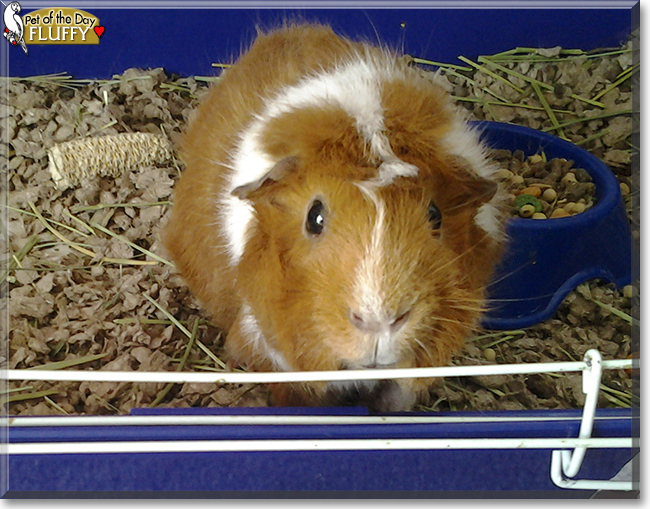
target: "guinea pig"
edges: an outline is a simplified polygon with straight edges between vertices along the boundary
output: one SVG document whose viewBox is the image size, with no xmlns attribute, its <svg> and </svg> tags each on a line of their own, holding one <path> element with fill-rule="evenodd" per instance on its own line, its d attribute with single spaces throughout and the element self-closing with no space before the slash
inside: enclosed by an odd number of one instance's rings
<svg viewBox="0 0 650 509">
<path fill-rule="evenodd" d="M 443 87 L 387 49 L 341 38 L 325 26 L 295 25 L 258 35 L 251 47 L 217 82 L 197 111 L 184 136 L 181 153 L 186 166 L 174 190 L 173 211 L 164 241 L 183 277 L 219 327 L 227 331 L 226 348 L 230 356 L 247 369 L 257 371 L 296 371 L 424 367 L 448 364 L 477 324 L 485 303 L 484 291 L 503 247 L 504 195 L 493 175 L 496 170 L 475 133 L 456 110 Z M 402 411 L 426 400 L 431 379 L 402 379 L 393 381 L 325 382 L 270 385 L 272 405 L 319 405 L 364 404 L 374 411 Z"/>
</svg>

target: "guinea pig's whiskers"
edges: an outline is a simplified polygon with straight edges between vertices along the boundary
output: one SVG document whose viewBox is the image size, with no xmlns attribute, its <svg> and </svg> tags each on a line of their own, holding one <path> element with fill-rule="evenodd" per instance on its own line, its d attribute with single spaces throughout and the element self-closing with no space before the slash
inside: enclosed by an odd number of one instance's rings
<svg viewBox="0 0 650 509">
<path fill-rule="evenodd" d="M 498 308 L 499 304 L 503 304 L 511 302 L 522 302 L 550 297 L 555 293 L 551 292 L 544 294 L 538 294 L 530 297 L 510 298 L 497 298 L 493 297 L 489 298 L 486 304 L 487 308 L 491 310 Z M 503 281 L 529 266 L 532 263 L 528 262 L 522 264 L 505 274 L 500 275 L 500 277 L 491 280 L 488 286 L 497 284 Z"/>
<path fill-rule="evenodd" d="M 231 170 L 235 170 L 235 166 L 234 163 L 229 163 L 218 161 L 209 161 L 216 166 L 221 166 L 227 169 Z"/>
<path fill-rule="evenodd" d="M 467 325 L 462 321 L 458 319 L 444 317 L 437 315 L 435 318 L 436 321 L 441 322 L 450 323 L 454 325 L 462 324 L 463 325 Z"/>
<path fill-rule="evenodd" d="M 469 247 L 464 251 L 442 265 L 438 267 L 436 267 L 432 275 L 434 277 L 441 271 L 446 268 L 453 264 L 460 259 L 465 256 L 469 254 L 482 243 L 482 242 L 491 235 L 489 233 L 485 233 L 479 240 Z"/>
<path fill-rule="evenodd" d="M 452 212 L 462 208 L 466 206 L 468 204 L 464 203 L 460 204 L 450 208 L 446 209 L 446 212 Z M 490 190 L 479 195 L 476 197 L 479 199 L 487 197 L 490 197 L 494 195 L 494 192 Z"/>
<path fill-rule="evenodd" d="M 532 264 L 532 262 L 526 262 L 517 267 L 505 274 L 502 274 L 499 278 L 491 280 L 489 284 L 496 284 L 519 272 Z"/>
<path fill-rule="evenodd" d="M 427 348 L 423 342 L 416 336 L 415 337 L 414 335 L 413 340 L 420 348 L 423 352 L 427 352 Z"/>
<path fill-rule="evenodd" d="M 464 305 L 461 304 L 459 305 L 450 304 L 448 307 L 451 309 L 461 310 L 462 311 L 468 311 L 476 313 L 480 313 L 484 311 L 485 309 L 486 308 L 480 306 Z"/>
<path fill-rule="evenodd" d="M 465 303 L 469 304 L 472 303 L 476 304 L 480 304 L 484 302 L 484 298 L 465 296 L 457 298 L 445 298 L 445 302 L 454 303 Z M 483 290 L 479 288 L 477 291 L 480 292 Z"/>
</svg>

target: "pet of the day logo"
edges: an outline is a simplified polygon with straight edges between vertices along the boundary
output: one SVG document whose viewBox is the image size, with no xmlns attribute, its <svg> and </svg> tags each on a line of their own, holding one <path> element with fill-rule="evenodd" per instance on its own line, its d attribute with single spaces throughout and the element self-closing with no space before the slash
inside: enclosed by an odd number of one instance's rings
<svg viewBox="0 0 650 509">
<path fill-rule="evenodd" d="M 12 2 L 4 10 L 5 36 L 13 45 L 20 43 L 27 55 L 27 44 L 99 44 L 99 41 L 106 28 L 101 26 L 98 18 L 90 13 L 74 8 L 46 8 L 31 12 L 21 17 L 17 14 L 22 10 L 18 2 Z"/>
</svg>

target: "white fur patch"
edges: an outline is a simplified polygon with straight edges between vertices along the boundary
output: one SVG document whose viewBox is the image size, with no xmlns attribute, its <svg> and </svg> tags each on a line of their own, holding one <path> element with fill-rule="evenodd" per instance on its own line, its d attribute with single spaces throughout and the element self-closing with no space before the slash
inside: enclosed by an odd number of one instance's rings
<svg viewBox="0 0 650 509">
<path fill-rule="evenodd" d="M 494 238 L 499 238 L 503 235 L 503 231 L 500 219 L 499 220 L 500 212 L 492 203 L 484 203 L 478 210 L 475 216 L 474 220 L 476 224 L 487 233 Z"/>
<path fill-rule="evenodd" d="M 233 174 L 221 202 L 224 212 L 224 227 L 228 240 L 228 250 L 233 264 L 237 264 L 243 254 L 248 229 L 253 220 L 253 210 L 249 204 L 231 195 L 232 189 L 258 180 L 270 170 L 276 162 L 263 152 L 259 142 L 259 137 L 265 125 L 272 119 L 291 111 L 312 106 L 334 105 L 340 107 L 355 119 L 358 130 L 368 144 L 371 154 L 381 161 L 376 182 L 379 186 L 390 184 L 397 176 L 416 176 L 418 168 L 399 160 L 392 150 L 385 134 L 384 112 L 381 100 L 381 82 L 399 73 L 390 57 L 373 58 L 367 55 L 359 55 L 353 59 L 343 63 L 329 72 L 309 75 L 295 85 L 282 89 L 276 97 L 270 99 L 265 110 L 257 116 L 241 135 L 237 150 L 232 157 Z"/>
<path fill-rule="evenodd" d="M 467 160 L 472 170 L 479 176 L 490 179 L 497 169 L 489 160 L 486 156 L 486 148 L 480 143 L 478 133 L 459 118 L 456 118 L 451 129 L 442 141 L 444 146 L 450 153 Z"/>
<path fill-rule="evenodd" d="M 259 326 L 257 321 L 252 312 L 251 308 L 247 304 L 243 304 L 241 312 L 243 316 L 240 323 L 242 332 L 252 345 L 253 350 L 259 353 L 263 357 L 269 358 L 278 370 L 285 371 L 292 371 L 291 367 L 282 354 L 269 345 Z"/>
<path fill-rule="evenodd" d="M 489 160 L 486 154 L 486 148 L 480 143 L 478 133 L 459 118 L 457 118 L 448 134 L 443 140 L 443 145 L 451 154 L 462 158 L 468 162 L 471 170 L 481 177 L 491 180 L 494 174 L 498 168 Z M 495 204 L 502 198 L 498 192 L 491 201 L 481 206 L 475 216 L 474 220 L 477 225 L 493 238 L 500 238 L 503 232 L 499 218 L 499 211 Z"/>
<path fill-rule="evenodd" d="M 378 177 L 372 180 L 380 187 L 390 185 L 394 180 L 396 178 L 400 176 L 407 177 L 417 177 L 419 169 L 415 166 L 396 158 L 394 159 L 384 161 L 379 167 Z"/>
<path fill-rule="evenodd" d="M 233 265 L 237 264 L 242 257 L 246 243 L 247 233 L 254 216 L 254 209 L 250 203 L 231 194 L 235 188 L 261 179 L 274 165 L 275 161 L 260 149 L 257 139 L 264 125 L 260 120 L 256 120 L 251 125 L 241 136 L 238 149 L 233 158 L 231 179 L 220 200 L 223 213 L 223 222 L 222 226 L 226 234 L 228 251 Z"/>
<path fill-rule="evenodd" d="M 376 217 L 371 234 L 371 239 L 365 250 L 364 256 L 356 270 L 353 291 L 353 300 L 359 307 L 355 311 L 365 320 L 376 322 L 379 328 L 370 335 L 374 341 L 374 349 L 372 359 L 367 360 L 381 365 L 389 365 L 397 361 L 395 342 L 396 338 L 391 329 L 392 320 L 386 309 L 385 298 L 385 293 L 383 285 L 385 279 L 384 274 L 385 263 L 384 250 L 386 219 L 385 203 L 377 196 L 375 183 L 371 181 L 357 184 L 363 195 L 374 204 L 376 211 Z"/>
<path fill-rule="evenodd" d="M 372 187 L 365 182 L 357 185 L 367 199 L 375 205 L 376 213 L 376 218 L 372 229 L 370 242 L 366 245 L 364 256 L 355 273 L 354 300 L 361 307 L 357 310 L 363 317 L 381 317 L 384 305 L 384 298 L 382 285 L 384 262 L 384 253 L 385 205 Z"/>
</svg>

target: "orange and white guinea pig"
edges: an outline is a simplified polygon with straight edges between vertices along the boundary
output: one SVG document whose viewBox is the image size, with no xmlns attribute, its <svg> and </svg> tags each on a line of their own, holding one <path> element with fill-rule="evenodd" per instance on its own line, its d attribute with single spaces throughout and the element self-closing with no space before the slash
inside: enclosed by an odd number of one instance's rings
<svg viewBox="0 0 650 509">
<path fill-rule="evenodd" d="M 181 151 L 186 167 L 175 189 L 173 212 L 166 235 L 166 245 L 188 285 L 211 314 L 215 324 L 227 331 L 226 348 L 234 360 L 251 371 L 336 370 L 438 366 L 448 363 L 477 323 L 484 305 L 484 290 L 503 246 L 503 194 L 493 177 L 495 169 L 475 134 L 455 110 L 443 88 L 388 50 L 340 38 L 328 27 L 301 24 L 259 35 L 249 51 L 227 70 L 199 108 L 186 133 Z M 402 379 L 393 381 L 329 382 L 270 386 L 273 405 L 318 405 L 363 404 L 376 411 L 408 410 L 427 396 L 429 379 Z"/>
</svg>

